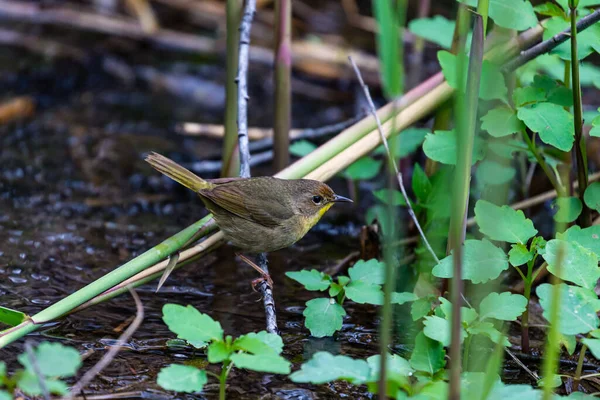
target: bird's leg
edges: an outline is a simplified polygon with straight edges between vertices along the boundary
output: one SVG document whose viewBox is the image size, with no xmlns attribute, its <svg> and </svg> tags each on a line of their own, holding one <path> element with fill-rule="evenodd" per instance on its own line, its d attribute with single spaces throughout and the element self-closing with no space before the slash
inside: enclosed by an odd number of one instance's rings
<svg viewBox="0 0 600 400">
<path fill-rule="evenodd" d="M 262 277 L 252 281 L 252 287 L 256 292 L 256 286 L 261 283 L 266 282 L 273 289 L 273 282 L 269 274 L 251 260 L 242 254 L 236 252 L 236 255 L 240 257 L 240 259 L 249 265 L 262 275 Z"/>
</svg>

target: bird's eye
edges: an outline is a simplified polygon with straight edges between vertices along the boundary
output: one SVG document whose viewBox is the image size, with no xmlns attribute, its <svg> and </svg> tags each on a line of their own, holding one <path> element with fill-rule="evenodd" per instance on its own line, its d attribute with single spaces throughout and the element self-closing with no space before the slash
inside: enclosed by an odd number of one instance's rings
<svg viewBox="0 0 600 400">
<path fill-rule="evenodd" d="M 322 196 L 316 195 L 317 196 L 313 196 L 312 199 L 313 202 L 318 205 L 319 203 L 320 205 L 323 199 Z"/>
</svg>

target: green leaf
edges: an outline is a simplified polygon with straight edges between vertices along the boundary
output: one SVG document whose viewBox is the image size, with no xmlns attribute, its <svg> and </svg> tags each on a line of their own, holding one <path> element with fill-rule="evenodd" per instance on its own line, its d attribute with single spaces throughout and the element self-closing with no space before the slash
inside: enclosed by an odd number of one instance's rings
<svg viewBox="0 0 600 400">
<path fill-rule="evenodd" d="M 576 225 L 574 225 L 563 233 L 557 232 L 557 239 L 561 239 L 573 243 L 577 243 L 595 254 L 600 258 L 600 225 L 596 225 L 583 229 Z"/>
<path fill-rule="evenodd" d="M 600 182 L 594 182 L 589 185 L 584 193 L 584 201 L 587 206 L 591 209 L 598 211 L 600 211 Z"/>
<path fill-rule="evenodd" d="M 316 145 L 306 140 L 300 140 L 291 144 L 289 148 L 289 152 L 293 155 L 299 157 L 303 157 L 307 155 L 317 148 Z"/>
<path fill-rule="evenodd" d="M 205 371 L 191 366 L 172 364 L 169 366 L 161 369 L 157 378 L 157 382 L 163 389 L 187 393 L 201 392 L 208 379 Z"/>
<path fill-rule="evenodd" d="M 386 372 L 388 380 L 397 380 L 400 378 L 412 376 L 414 370 L 410 365 L 409 361 L 395 354 L 388 354 L 386 358 Z M 375 382 L 379 380 L 380 376 L 380 367 L 381 357 L 379 354 L 368 357 L 366 361 L 369 366 L 370 370 L 368 381 Z"/>
<path fill-rule="evenodd" d="M 482 322 L 480 321 L 471 326 L 467 327 L 468 334 L 474 335 L 481 334 L 489 338 L 492 342 L 503 345 L 509 347 L 510 343 L 504 334 L 497 330 L 491 322 Z"/>
<path fill-rule="evenodd" d="M 489 0 L 489 17 L 493 19 L 496 24 L 504 28 L 517 30 L 520 31 L 531 28 L 537 25 L 538 21 L 533 8 L 530 2 L 525 0 Z M 473 7 L 477 6 L 477 0 L 458 0 Z"/>
<path fill-rule="evenodd" d="M 475 175 L 478 183 L 484 185 L 501 185 L 510 182 L 514 177 L 516 173 L 515 169 L 508 162 L 506 166 L 490 160 L 483 160 L 478 166 Z"/>
<path fill-rule="evenodd" d="M 478 313 L 474 309 L 466 307 L 461 307 L 461 322 L 465 325 L 469 325 L 478 318 Z M 451 321 L 452 309 L 452 303 L 443 297 L 439 297 L 440 304 L 437 310 L 441 311 L 442 315 L 437 316 L 443 316 L 446 320 Z"/>
<path fill-rule="evenodd" d="M 322 272 L 313 269 L 310 271 L 306 270 L 286 272 L 286 276 L 298 282 L 304 286 L 307 290 L 314 291 L 324 291 L 328 289 L 331 283 L 331 278 L 327 275 Z"/>
<path fill-rule="evenodd" d="M 207 352 L 207 358 L 210 363 L 219 363 L 224 361 L 228 359 L 232 352 L 232 349 L 224 342 L 216 341 L 211 343 L 208 347 Z"/>
<path fill-rule="evenodd" d="M 381 285 L 385 282 L 385 264 L 375 259 L 357 261 L 348 271 L 351 281 L 359 281 L 370 284 Z"/>
<path fill-rule="evenodd" d="M 0 388 L 3 384 L 3 380 L 6 376 L 7 373 L 6 364 L 4 361 L 0 361 Z"/>
<path fill-rule="evenodd" d="M 423 147 L 424 153 L 431 159 L 443 163 L 443 164 L 456 165 L 457 155 L 457 140 L 455 130 L 449 131 L 437 131 L 433 134 L 427 134 Z M 472 164 L 484 158 L 484 148 L 482 140 L 478 137 L 475 137 Z"/>
<path fill-rule="evenodd" d="M 163 306 L 163 320 L 172 332 L 176 334 L 178 338 L 186 340 L 196 347 L 203 347 L 197 345 L 215 340 L 223 341 L 223 330 L 219 322 L 214 320 L 206 314 L 201 313 L 195 308 L 190 305 L 186 307 L 175 304 L 167 304 Z"/>
<path fill-rule="evenodd" d="M 336 296 L 342 291 L 343 287 L 340 285 L 336 283 L 331 283 L 328 293 L 330 297 L 334 297 Z"/>
<path fill-rule="evenodd" d="M 594 118 L 592 122 L 592 127 L 589 133 L 591 137 L 600 137 L 600 116 L 598 116 Z M 600 81 L 600 80 L 598 81 L 599 83 Z"/>
<path fill-rule="evenodd" d="M 79 352 L 75 349 L 58 343 L 42 342 L 34 350 L 35 357 L 41 373 L 47 377 L 67 377 L 74 376 L 82 364 Z M 27 353 L 19 355 L 18 360 L 29 372 L 34 373 L 33 369 L 30 363 Z"/>
<path fill-rule="evenodd" d="M 481 118 L 482 123 L 481 128 L 486 131 L 491 135 L 495 137 L 501 137 L 520 132 L 524 129 L 524 125 L 517 117 L 516 111 L 509 107 L 504 105 L 501 105 L 490 110 L 486 115 Z"/>
<path fill-rule="evenodd" d="M 424 326 L 423 333 L 428 337 L 441 343 L 446 347 L 450 345 L 451 339 L 450 327 L 450 323 L 447 319 L 441 318 L 437 316 L 426 316 L 424 319 Z M 465 334 L 464 330 L 461 326 L 461 342 Z"/>
<path fill-rule="evenodd" d="M 242 335 L 234 341 L 233 346 L 234 350 L 238 351 L 239 350 L 257 355 L 263 355 L 267 356 L 272 355 L 277 355 L 272 347 L 255 335 L 251 336 L 246 335 Z"/>
<path fill-rule="evenodd" d="M 553 209 L 557 210 L 553 217 L 555 221 L 568 223 L 576 220 L 580 214 L 583 208 L 582 204 L 579 198 L 575 197 L 559 197 L 553 202 L 552 207 Z"/>
<path fill-rule="evenodd" d="M 339 380 L 343 380 L 355 384 L 361 384 L 366 382 L 369 378 L 370 370 L 368 363 L 363 360 L 356 360 L 346 356 L 335 356 L 327 352 L 317 352 L 310 360 L 302 365 L 300 370 L 290 375 L 290 379 L 294 382 L 320 384 Z"/>
<path fill-rule="evenodd" d="M 249 333 L 243 336 L 250 338 L 256 338 L 260 340 L 265 344 L 269 346 L 277 354 L 281 354 L 283 350 L 284 345 L 281 336 L 277 335 L 278 334 L 269 333 L 265 331 L 261 331 L 257 333 Z"/>
<path fill-rule="evenodd" d="M 548 264 L 548 271 L 564 280 L 569 281 L 589 289 L 593 289 L 600 277 L 600 269 L 598 266 L 598 257 L 592 252 L 577 243 L 558 239 L 554 239 L 547 243 L 543 257 Z M 557 268 L 558 254 L 562 247 L 562 263 L 559 276 L 557 274 Z"/>
<path fill-rule="evenodd" d="M 236 353 L 231 356 L 232 361 L 236 367 L 260 372 L 264 372 L 280 374 L 289 374 L 291 370 L 291 363 L 284 358 L 274 353 L 263 355 L 257 355 L 242 353 Z"/>
<path fill-rule="evenodd" d="M 415 346 L 410 359 L 410 366 L 416 370 L 424 372 L 430 375 L 433 375 L 443 368 L 445 364 L 444 358 L 445 354 L 442 343 L 428 338 L 423 332 L 419 332 L 415 339 Z"/>
<path fill-rule="evenodd" d="M 495 246 L 486 239 L 480 240 L 466 240 L 463 246 L 463 279 L 472 281 L 474 283 L 483 283 L 498 277 L 500 273 L 508 268 L 508 262 L 507 257 L 503 250 Z M 434 267 L 432 271 L 433 275 L 442 278 L 451 278 L 453 274 L 453 257 L 450 255 L 441 260 L 439 264 Z"/>
<path fill-rule="evenodd" d="M 487 148 L 500 157 L 509 159 L 512 161 L 514 153 L 519 152 L 528 152 L 529 150 L 526 144 L 520 139 L 509 139 L 511 140 L 502 139 L 496 140 L 492 139 L 487 141 Z"/>
<path fill-rule="evenodd" d="M 400 55 L 400 48 L 398 31 L 399 29 L 399 15 L 396 7 L 392 3 L 379 1 L 380 2 L 373 2 L 373 13 L 377 22 L 378 29 L 376 39 L 384 91 L 388 99 L 398 96 L 402 93 L 402 61 Z"/>
<path fill-rule="evenodd" d="M 417 321 L 427 315 L 431 310 L 431 303 L 432 303 L 431 299 L 427 297 L 423 297 L 418 299 L 411 304 L 411 316 L 413 321 Z"/>
<path fill-rule="evenodd" d="M 2 390 L 0 390 L 0 400 L 12 400 L 12 396 L 7 392 Z"/>
<path fill-rule="evenodd" d="M 352 180 L 368 180 L 373 178 L 377 176 L 381 168 L 382 162 L 383 161 L 375 160 L 369 157 L 363 157 L 349 166 L 343 173 L 346 177 Z"/>
<path fill-rule="evenodd" d="M 538 132 L 542 141 L 563 151 L 570 151 L 574 141 L 573 116 L 562 107 L 556 104 L 548 103 L 538 103 L 527 107 L 519 108 L 518 112 L 518 116 L 531 131 Z"/>
<path fill-rule="evenodd" d="M 577 34 L 577 44 L 578 58 L 581 60 L 593 53 L 594 47 L 598 46 L 600 35 L 600 28 L 596 23 L 587 29 Z M 560 17 L 554 17 L 544 21 L 542 25 L 544 26 L 543 40 L 547 40 L 566 29 L 570 28 L 570 22 Z M 567 40 L 552 50 L 551 53 L 556 54 L 563 60 L 571 60 L 571 41 Z"/>
<path fill-rule="evenodd" d="M 427 175 L 417 162 L 414 166 L 412 178 L 412 188 L 415 195 L 420 202 L 425 202 L 432 190 L 432 185 Z"/>
<path fill-rule="evenodd" d="M 383 292 L 380 285 L 368 283 L 360 281 L 351 281 L 349 285 L 345 289 L 345 293 L 348 298 L 356 303 L 365 304 L 365 303 L 377 305 L 383 305 Z"/>
<path fill-rule="evenodd" d="M 455 21 L 451 21 L 440 15 L 436 15 L 431 18 L 420 18 L 411 20 L 408 25 L 408 30 L 415 35 L 437 44 L 446 49 L 450 49 L 452 43 L 452 39 L 455 27 Z"/>
<path fill-rule="evenodd" d="M 560 343 L 560 344 L 564 346 L 567 351 L 569 355 L 573 355 L 574 352 L 577 344 L 576 335 L 565 335 L 561 334 Z"/>
<path fill-rule="evenodd" d="M 598 328 L 600 322 L 596 313 L 600 308 L 600 303 L 594 291 L 576 286 L 568 285 L 561 283 L 560 288 L 559 315 L 559 330 L 562 334 L 567 335 L 583 334 Z M 543 309 L 543 315 L 548 321 L 551 302 L 553 285 L 547 284 L 543 284 L 537 287 L 536 293 L 539 298 L 539 302 Z"/>
<path fill-rule="evenodd" d="M 513 244 L 511 249 L 508 254 L 509 256 L 509 260 L 510 264 L 516 267 L 524 264 L 532 260 L 534 256 L 534 253 L 528 250 L 526 246 L 522 244 Z"/>
<path fill-rule="evenodd" d="M 598 0 L 579 0 L 578 3 L 577 8 L 580 9 L 587 7 L 594 6 L 598 4 L 600 4 Z M 563 7 L 565 11 L 569 11 L 568 0 L 554 0 Z"/>
<path fill-rule="evenodd" d="M 27 370 L 21 373 L 18 377 L 17 386 L 26 394 L 32 396 L 41 396 L 43 393 L 39 383 L 39 377 L 31 371 Z M 68 386 L 63 382 L 59 380 L 45 379 L 46 386 L 50 393 L 61 395 L 66 395 L 68 392 Z"/>
<path fill-rule="evenodd" d="M 409 292 L 392 292 L 391 295 L 391 303 L 394 304 L 399 304 L 399 305 L 403 304 L 407 302 L 411 302 L 417 300 L 418 298 L 415 293 Z"/>
<path fill-rule="evenodd" d="M 538 87 L 530 86 L 524 86 L 526 87 L 516 88 L 513 93 L 513 101 L 516 107 L 521 107 L 532 104 L 542 102 L 546 100 L 546 94 L 544 90 Z"/>
<path fill-rule="evenodd" d="M 397 190 L 388 189 L 384 188 L 374 191 L 373 194 L 376 198 L 385 204 L 390 204 L 394 206 L 406 206 L 406 202 L 401 192 Z M 390 201 L 391 198 L 391 203 Z"/>
<path fill-rule="evenodd" d="M 505 82 L 504 76 L 499 66 L 494 64 L 487 60 L 483 60 L 481 74 L 481 81 L 487 83 L 480 86 L 479 97 L 484 100 L 491 100 L 498 99 L 506 102 L 507 98 L 507 88 Z M 438 51 L 438 59 L 444 75 L 448 84 L 453 88 L 458 90 L 458 83 L 457 79 L 458 75 L 456 69 L 456 55 L 446 51 Z M 464 72 L 465 76 L 463 82 L 466 82 L 467 69 L 465 67 Z M 465 65 L 469 64 L 467 58 L 465 54 Z"/>
<path fill-rule="evenodd" d="M 389 143 L 391 152 L 394 158 L 401 159 L 413 153 L 420 148 L 426 135 L 430 130 L 428 129 L 412 127 L 400 132 L 397 139 Z M 374 150 L 374 154 L 387 156 L 384 146 L 382 144 Z"/>
<path fill-rule="evenodd" d="M 600 339 L 584 338 L 583 337 L 582 341 L 588 348 L 596 359 L 600 359 Z"/>
<path fill-rule="evenodd" d="M 573 94 L 571 89 L 563 86 L 559 86 L 554 89 L 548 94 L 548 102 L 556 104 L 565 107 L 573 107 Z"/>
<path fill-rule="evenodd" d="M 310 331 L 312 336 L 319 337 L 331 336 L 335 332 L 342 328 L 343 318 L 346 314 L 345 310 L 334 299 L 326 298 L 318 298 L 310 300 L 306 304 L 306 308 L 303 313 L 305 317 L 305 325 Z"/>
<path fill-rule="evenodd" d="M 29 317 L 24 313 L 19 311 L 4 307 L 0 306 L 0 323 L 2 323 L 11 326 L 16 326 L 27 319 Z"/>
<path fill-rule="evenodd" d="M 527 300 L 524 296 L 508 292 L 498 293 L 492 292 L 485 297 L 481 302 L 479 307 L 480 319 L 484 320 L 488 318 L 492 318 L 505 321 L 515 321 L 525 310 L 527 304 Z"/>
<path fill-rule="evenodd" d="M 481 232 L 493 240 L 503 241 L 511 243 L 519 243 L 524 244 L 532 237 L 536 235 L 538 231 L 533 227 L 533 222 L 525 217 L 524 213 L 520 210 L 515 210 L 507 206 L 498 206 L 485 200 L 480 200 L 476 203 L 475 210 L 475 220 L 479 227 Z"/>
<path fill-rule="evenodd" d="M 558 17 L 566 18 L 566 14 L 560 7 L 555 4 L 550 2 L 545 2 L 547 3 L 540 4 L 534 7 L 534 11 L 539 14 L 546 16 L 553 17 L 557 16 Z"/>
</svg>

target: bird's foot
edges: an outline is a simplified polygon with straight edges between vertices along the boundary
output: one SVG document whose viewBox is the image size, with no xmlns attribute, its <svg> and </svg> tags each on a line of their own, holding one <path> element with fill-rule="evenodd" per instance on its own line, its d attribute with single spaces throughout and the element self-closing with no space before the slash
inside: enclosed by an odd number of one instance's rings
<svg viewBox="0 0 600 400">
<path fill-rule="evenodd" d="M 251 285 L 252 285 L 252 289 L 257 292 L 261 291 L 257 289 L 259 289 L 261 284 L 265 283 L 269 286 L 268 287 L 272 289 L 274 285 L 272 280 L 269 274 L 265 274 L 260 278 L 259 278 L 252 280 Z"/>
<path fill-rule="evenodd" d="M 252 281 L 252 287 L 254 291 L 257 291 L 257 287 L 264 281 L 272 290 L 273 286 L 273 281 L 268 273 L 263 269 L 247 257 L 243 255 L 238 253 L 237 255 L 246 263 L 256 270 L 256 271 L 260 273 L 262 277 L 256 279 Z"/>
</svg>

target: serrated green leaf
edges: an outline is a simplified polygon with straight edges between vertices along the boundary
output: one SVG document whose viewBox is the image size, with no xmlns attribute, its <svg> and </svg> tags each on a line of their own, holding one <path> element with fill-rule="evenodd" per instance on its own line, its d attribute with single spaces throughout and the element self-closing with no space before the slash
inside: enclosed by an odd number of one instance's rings
<svg viewBox="0 0 600 400">
<path fill-rule="evenodd" d="M 553 202 L 552 207 L 556 211 L 553 217 L 555 221 L 568 223 L 576 220 L 580 214 L 582 210 L 582 204 L 579 198 L 575 197 L 559 197 Z"/>
<path fill-rule="evenodd" d="M 558 17 L 566 18 L 566 14 L 560 7 L 555 4 L 551 2 L 545 2 L 547 3 L 540 4 L 534 7 L 534 11 L 539 14 L 546 16 L 553 17 L 557 16 Z"/>
<path fill-rule="evenodd" d="M 600 28 L 597 23 L 587 29 L 578 33 L 577 38 L 577 50 L 579 60 L 583 59 L 590 55 L 598 45 L 600 36 Z M 570 22 L 560 17 L 553 17 L 546 20 L 541 24 L 544 26 L 543 40 L 547 40 L 566 29 L 570 28 Z M 562 60 L 571 60 L 570 40 L 568 40 L 556 47 L 550 52 L 553 54 L 557 54 Z"/>
<path fill-rule="evenodd" d="M 316 352 L 310 360 L 302 365 L 300 370 L 290 375 L 290 379 L 294 382 L 320 384 L 339 380 L 343 380 L 355 384 L 361 384 L 367 382 L 370 372 L 369 364 L 363 360 L 356 360 L 349 357 L 340 355 L 336 356 L 326 352 Z"/>
<path fill-rule="evenodd" d="M 260 340 L 265 344 L 269 346 L 277 354 L 281 354 L 283 350 L 284 345 L 281 336 L 271 333 L 265 331 L 261 331 L 257 333 L 249 333 L 243 336 L 250 338 L 256 338 Z"/>
<path fill-rule="evenodd" d="M 330 297 L 334 297 L 336 296 L 342 291 L 343 287 L 340 285 L 336 283 L 331 283 L 328 293 Z"/>
<path fill-rule="evenodd" d="M 562 334 L 567 335 L 583 334 L 598 328 L 600 322 L 596 313 L 600 308 L 600 303 L 594 291 L 576 286 L 568 285 L 560 283 L 560 290 L 559 315 L 559 330 Z M 543 310 L 543 315 L 548 321 L 549 315 L 549 307 L 551 306 L 552 288 L 552 284 L 542 284 L 537 288 L 536 292 Z"/>
<path fill-rule="evenodd" d="M 380 285 L 377 284 L 373 284 L 361 281 L 351 281 L 349 285 L 345 289 L 345 293 L 348 298 L 353 301 L 360 304 L 365 304 L 365 303 L 377 305 L 383 305 L 383 292 Z"/>
<path fill-rule="evenodd" d="M 500 67 L 487 60 L 483 60 L 481 71 L 481 81 L 487 83 L 480 86 L 479 97 L 484 100 L 489 100 L 498 99 L 506 102 L 507 98 L 507 88 L 505 82 L 504 76 L 501 71 Z M 438 54 L 438 60 L 447 83 L 453 88 L 458 90 L 458 75 L 456 69 L 457 60 L 456 55 L 446 51 L 440 51 Z M 465 77 L 462 81 L 466 82 L 467 69 L 465 67 L 464 71 Z M 465 60 L 464 66 L 468 64 L 468 58 L 464 54 Z"/>
<path fill-rule="evenodd" d="M 330 336 L 342 328 L 343 318 L 346 314 L 345 310 L 333 299 L 327 298 L 319 298 L 310 300 L 306 304 L 306 308 L 303 313 L 305 317 L 305 325 L 310 331 L 312 336 L 321 337 Z"/>
<path fill-rule="evenodd" d="M 574 225 L 563 233 L 557 232 L 557 239 L 565 240 L 573 243 L 577 243 L 595 254 L 600 258 L 600 225 L 596 225 L 583 229 L 576 225 Z"/>
<path fill-rule="evenodd" d="M 467 307 L 461 307 L 461 322 L 465 325 L 469 325 L 473 322 L 478 318 L 478 313 L 474 309 Z M 446 320 L 451 321 L 452 309 L 452 303 L 443 297 L 439 297 L 440 304 L 436 311 L 440 311 L 442 312 L 439 316 L 443 316 Z"/>
<path fill-rule="evenodd" d="M 496 140 L 492 139 L 487 141 L 487 146 L 489 150 L 490 150 L 498 156 L 512 160 L 514 153 L 519 152 L 528 152 L 529 150 L 526 144 L 520 139 L 512 139 L 508 140 L 504 139 Z"/>
<path fill-rule="evenodd" d="M 430 375 L 433 375 L 443 368 L 445 364 L 444 358 L 445 354 L 442 343 L 428 338 L 423 332 L 419 332 L 415 339 L 415 347 L 410 359 L 410 366 L 416 370 L 424 372 Z"/>
<path fill-rule="evenodd" d="M 518 116 L 531 131 L 538 132 L 541 140 L 545 143 L 553 146 L 563 151 L 570 151 L 574 141 L 573 116 L 562 107 L 556 104 L 544 102 L 521 108 L 518 109 Z"/>
<path fill-rule="evenodd" d="M 392 292 L 391 295 L 391 303 L 394 304 L 399 304 L 399 305 L 417 300 L 418 298 L 414 293 L 410 292 Z"/>
<path fill-rule="evenodd" d="M 426 316 L 424 319 L 424 326 L 423 333 L 428 337 L 441 343 L 446 347 L 450 345 L 451 339 L 450 327 L 450 323 L 447 319 L 441 318 L 437 316 Z M 465 335 L 464 329 L 461 326 L 461 343 Z"/>
<path fill-rule="evenodd" d="M 17 384 L 18 388 L 28 395 L 33 396 L 39 396 L 43 394 L 42 390 L 39 384 L 39 377 L 31 371 L 25 370 L 18 377 Z M 47 388 L 50 393 L 60 395 L 66 395 L 68 392 L 68 386 L 63 382 L 59 380 L 45 379 L 45 383 Z"/>
<path fill-rule="evenodd" d="M 417 321 L 427 315 L 431 310 L 431 301 L 428 297 L 424 297 L 414 301 L 411 305 L 411 316 L 413 321 Z"/>
<path fill-rule="evenodd" d="M 561 334 L 560 342 L 562 346 L 564 346 L 567 351 L 569 355 L 573 355 L 574 352 L 577 344 L 576 335 L 565 335 Z"/>
<path fill-rule="evenodd" d="M 483 320 L 490 318 L 506 321 L 515 321 L 525 310 L 527 304 L 527 300 L 524 296 L 517 294 L 513 294 L 509 292 L 498 293 L 492 292 L 485 297 L 481 302 L 479 308 L 480 319 Z"/>
<path fill-rule="evenodd" d="M 520 31 L 531 28 L 537 25 L 538 21 L 533 8 L 530 2 L 525 0 L 489 0 L 489 17 L 493 19 L 496 24 L 504 28 L 517 30 Z M 458 0 L 470 6 L 477 7 L 477 0 Z"/>
<path fill-rule="evenodd" d="M 386 188 L 377 190 L 372 193 L 376 198 L 385 204 L 389 204 L 395 206 L 406 206 L 406 202 L 401 192 L 397 190 L 388 189 Z"/>
<path fill-rule="evenodd" d="M 583 344 L 585 344 L 596 359 L 600 359 L 600 339 L 584 338 L 582 340 Z"/>
<path fill-rule="evenodd" d="M 554 239 L 547 243 L 543 257 L 548 264 L 548 271 L 564 280 L 572 282 L 589 289 L 593 289 L 600 277 L 600 269 L 598 266 L 598 257 L 593 253 L 577 243 L 558 239 Z M 560 274 L 557 276 L 557 268 L 558 254 L 562 250 Z"/>
<path fill-rule="evenodd" d="M 157 378 L 157 382 L 163 389 L 187 393 L 201 392 L 208 379 L 205 371 L 191 366 L 172 364 L 169 366 L 161 369 Z"/>
<path fill-rule="evenodd" d="M 515 168 L 508 163 L 505 165 L 489 160 L 483 160 L 477 167 L 475 174 L 477 183 L 483 185 L 501 185 L 510 182 L 514 177 L 516 173 Z"/>
<path fill-rule="evenodd" d="M 415 195 L 420 202 L 425 202 L 430 194 L 432 189 L 432 185 L 427 175 L 418 163 L 416 163 L 413 170 L 412 181 L 412 188 Z"/>
<path fill-rule="evenodd" d="M 446 49 L 450 49 L 452 43 L 452 39 L 455 27 L 455 21 L 451 21 L 440 15 L 436 15 L 430 18 L 420 18 L 411 20 L 408 25 L 408 30 L 415 35 L 437 44 Z"/>
<path fill-rule="evenodd" d="M 172 332 L 177 334 L 178 338 L 186 340 L 194 345 L 209 342 L 213 340 L 223 341 L 223 330 L 219 322 L 214 320 L 209 316 L 200 312 L 195 308 L 190 305 L 186 307 L 175 304 L 167 304 L 163 306 L 163 320 Z"/>
<path fill-rule="evenodd" d="M 363 157 L 349 166 L 349 167 L 344 170 L 343 175 L 350 179 L 355 180 L 368 180 L 373 178 L 378 175 L 382 165 L 382 161 L 373 159 L 369 157 Z"/>
<path fill-rule="evenodd" d="M 526 218 L 523 212 L 519 210 L 515 210 L 507 206 L 498 206 L 485 200 L 480 200 L 476 203 L 475 210 L 475 220 L 479 227 L 481 232 L 493 240 L 503 241 L 511 243 L 519 243 L 524 244 L 532 237 L 536 235 L 538 231 L 534 227 L 532 221 Z"/>
<path fill-rule="evenodd" d="M 289 148 L 289 152 L 293 155 L 299 157 L 303 157 L 314 151 L 317 147 L 316 145 L 306 140 L 300 140 L 291 144 Z"/>
<path fill-rule="evenodd" d="M 67 377 L 74 376 L 82 363 L 79 352 L 75 349 L 58 343 L 42 342 L 34 350 L 34 354 L 39 367 L 40 372 L 46 377 Z M 34 373 L 34 372 L 26 352 L 18 356 L 18 360 L 25 368 L 29 372 Z"/>
<path fill-rule="evenodd" d="M 394 380 L 399 378 L 411 376 L 415 370 L 410 365 L 409 361 L 395 354 L 388 354 L 386 358 L 386 372 L 388 380 Z M 368 381 L 375 382 L 379 380 L 380 376 L 380 371 L 381 355 L 374 355 L 367 358 L 367 364 L 369 365 L 370 371 Z"/>
<path fill-rule="evenodd" d="M 513 101 L 516 107 L 522 107 L 526 105 L 542 102 L 546 100 L 546 94 L 544 90 L 538 87 L 530 86 L 524 86 L 526 87 L 516 88 L 513 92 Z"/>
<path fill-rule="evenodd" d="M 211 343 L 208 347 L 207 352 L 207 358 L 210 363 L 219 363 L 224 361 L 228 359 L 232 352 L 232 349 L 224 342 L 216 341 Z"/>
<path fill-rule="evenodd" d="M 331 278 L 327 275 L 322 272 L 313 269 L 310 271 L 306 270 L 296 271 L 292 271 L 286 272 L 286 276 L 298 282 L 304 286 L 307 290 L 312 291 L 324 291 L 328 289 L 331 283 Z"/>
<path fill-rule="evenodd" d="M 369 284 L 382 285 L 385 281 L 385 264 L 375 259 L 357 261 L 348 271 L 351 281 L 355 282 L 360 281 Z"/>
<path fill-rule="evenodd" d="M 533 252 L 529 251 L 525 245 L 521 244 L 513 244 L 511 249 L 508 254 L 509 256 L 509 260 L 510 264 L 516 267 L 524 264 L 532 260 L 534 256 Z"/>
<path fill-rule="evenodd" d="M 456 165 L 457 155 L 457 140 L 455 130 L 450 131 L 437 131 L 433 134 L 427 134 L 423 145 L 423 149 L 428 158 L 443 163 L 443 164 Z M 484 158 L 484 148 L 482 140 L 478 137 L 476 137 L 474 143 L 472 163 L 473 164 Z"/>
<path fill-rule="evenodd" d="M 280 374 L 289 374 L 291 370 L 291 363 L 284 358 L 274 353 L 269 354 L 257 355 L 242 353 L 236 353 L 231 356 L 232 361 L 236 367 L 260 372 L 264 372 Z"/>
<path fill-rule="evenodd" d="M 276 354 L 274 349 L 269 345 L 263 342 L 263 340 L 255 335 L 251 336 L 246 335 L 242 335 L 233 342 L 233 346 L 234 350 L 241 350 L 245 352 L 250 353 L 257 355 L 263 355 L 267 356 Z"/>
<path fill-rule="evenodd" d="M 472 326 L 469 326 L 467 329 L 468 333 L 474 335 L 481 334 L 489 338 L 492 342 L 503 345 L 509 347 L 510 343 L 504 334 L 497 330 L 491 322 L 484 321 L 486 322 L 478 322 Z"/>
<path fill-rule="evenodd" d="M 600 137 L 600 116 L 596 116 L 592 121 L 592 127 L 589 133 L 591 137 Z M 600 87 L 600 79 L 597 81 L 599 82 L 598 87 Z"/>
<path fill-rule="evenodd" d="M 598 211 L 600 211 L 600 182 L 592 182 L 587 188 L 584 193 L 584 201 L 587 206 L 591 209 Z"/>
<path fill-rule="evenodd" d="M 495 246 L 484 238 L 483 240 L 466 240 L 463 246 L 463 279 L 472 281 L 474 283 L 483 283 L 498 277 L 502 271 L 506 270 L 509 266 L 507 257 L 503 250 Z M 432 271 L 433 275 L 442 278 L 451 278 L 453 274 L 453 257 L 450 255 L 441 260 L 439 264 L 434 267 Z"/>
<path fill-rule="evenodd" d="M 495 137 L 501 137 L 520 132 L 525 128 L 524 125 L 517 117 L 516 111 L 509 107 L 504 105 L 501 105 L 490 110 L 486 115 L 481 118 L 482 123 L 481 128 L 486 131 L 491 135 Z"/>
</svg>

